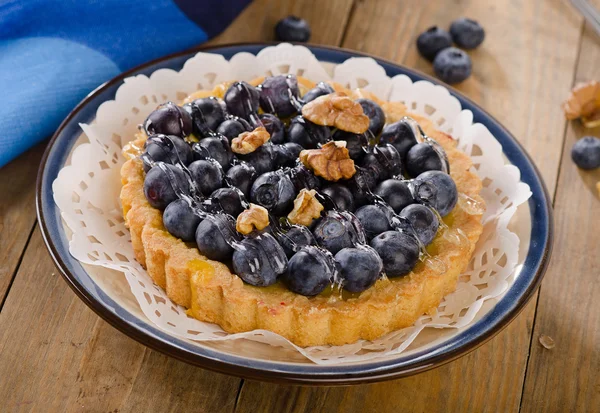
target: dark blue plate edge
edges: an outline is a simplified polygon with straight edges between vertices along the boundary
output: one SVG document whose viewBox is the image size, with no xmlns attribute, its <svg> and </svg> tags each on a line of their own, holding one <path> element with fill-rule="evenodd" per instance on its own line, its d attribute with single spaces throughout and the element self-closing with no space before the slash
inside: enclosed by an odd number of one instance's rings
<svg viewBox="0 0 600 413">
<path fill-rule="evenodd" d="M 41 232 L 52 258 L 66 281 L 81 299 L 100 316 L 116 328 L 143 344 L 183 361 L 216 371 L 253 379 L 304 384 L 348 384 L 372 382 L 407 376 L 442 365 L 477 348 L 503 329 L 523 308 L 538 287 L 548 264 L 553 241 L 553 224 L 550 197 L 537 169 L 528 155 L 517 141 L 499 122 L 469 99 L 452 89 L 452 94 L 459 99 L 463 108 L 472 110 L 475 122 L 481 122 L 499 139 L 509 160 L 521 170 L 522 180 L 530 185 L 533 195 L 529 202 L 532 216 L 532 239 L 522 275 L 517 279 L 507 294 L 494 308 L 466 331 L 433 349 L 395 360 L 374 362 L 367 365 L 327 366 L 289 364 L 249 359 L 219 352 L 206 348 L 195 348 L 205 354 L 199 354 L 184 348 L 190 345 L 184 341 L 174 338 L 149 324 L 143 323 L 143 327 L 148 329 L 150 334 L 142 331 L 138 325 L 125 319 L 96 300 L 77 277 L 72 273 L 51 237 L 50 225 L 54 224 L 65 246 L 65 233 L 61 234 L 60 217 L 52 197 L 51 185 L 56 175 L 47 173 L 49 158 L 56 146 L 59 137 L 71 122 L 97 95 L 119 86 L 124 78 L 141 73 L 147 74 L 168 63 L 174 67 L 173 60 L 182 63 L 194 53 L 204 51 L 221 54 L 228 58 L 237 52 L 244 51 L 255 54 L 263 48 L 277 43 L 241 44 L 200 47 L 160 58 L 130 70 L 105 83 L 89 94 L 69 115 L 58 128 L 44 153 L 38 174 L 36 205 Z M 414 80 L 424 79 L 436 84 L 441 83 L 429 76 L 373 56 L 334 47 L 305 45 L 322 61 L 340 62 L 354 56 L 373 58 L 389 72 L 402 72 Z M 69 255 L 67 246 L 66 259 L 85 273 L 80 264 Z M 47 215 L 51 209 L 59 217 L 52 222 Z M 59 170 L 66 157 L 63 153 L 63 161 L 53 169 Z M 526 278 L 527 268 L 534 271 Z"/>
</svg>

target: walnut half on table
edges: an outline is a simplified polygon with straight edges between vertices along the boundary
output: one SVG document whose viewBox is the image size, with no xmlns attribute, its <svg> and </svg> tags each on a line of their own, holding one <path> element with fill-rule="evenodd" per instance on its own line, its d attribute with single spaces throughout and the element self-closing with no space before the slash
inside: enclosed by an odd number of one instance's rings
<svg viewBox="0 0 600 413">
<path fill-rule="evenodd" d="M 589 81 L 591 82 L 577 84 L 573 89 L 567 100 L 562 105 L 565 115 L 568 120 L 572 120 L 580 118 L 585 127 L 590 128 L 600 126 L 600 82 L 596 81 Z"/>
</svg>

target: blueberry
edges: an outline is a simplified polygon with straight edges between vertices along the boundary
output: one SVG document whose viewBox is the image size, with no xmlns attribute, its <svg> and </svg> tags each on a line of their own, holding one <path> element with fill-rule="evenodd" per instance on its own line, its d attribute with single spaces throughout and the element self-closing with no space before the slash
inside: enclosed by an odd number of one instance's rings
<svg viewBox="0 0 600 413">
<path fill-rule="evenodd" d="M 226 261 L 230 259 L 233 253 L 232 243 L 238 240 L 238 236 L 235 227 L 235 221 L 231 216 L 223 214 L 213 214 L 208 216 L 200 222 L 196 231 L 195 237 L 198 248 L 201 254 L 211 260 Z"/>
<path fill-rule="evenodd" d="M 439 214 L 443 217 L 450 213 L 456 204 L 458 197 L 457 187 L 450 175 L 440 171 L 428 171 L 419 175 L 413 182 L 415 189 L 417 200 L 436 209 Z"/>
<path fill-rule="evenodd" d="M 433 62 L 435 74 L 443 81 L 449 84 L 453 84 L 462 82 L 470 76 L 472 71 L 472 64 L 471 59 L 468 54 L 461 50 L 453 47 L 440 51 Z"/>
<path fill-rule="evenodd" d="M 345 211 L 353 212 L 355 208 L 354 203 L 354 198 L 351 190 L 347 187 L 339 183 L 335 183 L 327 186 L 322 189 L 321 193 L 330 197 L 336 205 L 337 209 Z"/>
<path fill-rule="evenodd" d="M 387 144 L 381 144 L 373 148 L 373 152 L 379 164 L 383 167 L 384 173 L 380 175 L 381 179 L 398 175 L 402 175 L 403 169 L 403 162 L 401 156 L 393 145 Z"/>
<path fill-rule="evenodd" d="M 330 129 L 326 126 L 318 125 L 311 122 L 299 115 L 293 118 L 290 123 L 287 133 L 287 138 L 288 142 L 294 142 L 306 149 L 315 149 L 319 144 L 323 144 L 332 139 L 331 138 Z"/>
<path fill-rule="evenodd" d="M 600 167 L 600 139 L 596 137 L 586 136 L 577 141 L 572 147 L 571 156 L 575 164 L 582 169 L 594 169 Z"/>
<path fill-rule="evenodd" d="M 223 136 L 215 136 L 203 139 L 199 142 L 194 144 L 191 148 L 194 150 L 196 159 L 204 159 L 208 157 L 212 158 L 220 164 L 224 171 L 228 169 L 233 158 L 233 153 L 230 148 L 228 140 Z"/>
<path fill-rule="evenodd" d="M 368 116 L 370 121 L 368 130 L 374 135 L 372 136 L 378 136 L 381 132 L 384 126 L 385 122 L 385 114 L 382 108 L 375 102 L 368 99 L 362 98 L 356 100 L 361 106 L 363 108 L 364 114 Z"/>
<path fill-rule="evenodd" d="M 359 220 L 364 230 L 367 239 L 369 240 L 382 233 L 391 230 L 391 217 L 392 219 L 391 211 L 387 208 L 378 204 L 366 205 L 358 209 L 355 214 Z"/>
<path fill-rule="evenodd" d="M 189 194 L 189 183 L 185 174 L 181 169 L 175 166 L 161 162 L 158 162 L 146 175 L 144 183 L 144 193 L 146 198 L 152 207 L 162 210 L 169 204 L 178 198 L 178 194 Z"/>
<path fill-rule="evenodd" d="M 270 135 L 270 141 L 275 144 L 283 144 L 285 140 L 285 127 L 282 121 L 276 116 L 272 114 L 268 113 L 260 114 L 259 118 L 265 128 Z"/>
<path fill-rule="evenodd" d="M 336 271 L 335 261 L 332 255 L 328 252 L 320 248 L 313 246 L 306 246 L 301 249 L 289 260 L 287 271 L 282 275 L 281 279 L 288 289 L 295 293 L 307 296 L 314 296 L 320 293 L 329 285 L 334 282 Z"/>
<path fill-rule="evenodd" d="M 251 126 L 244 118 L 235 117 L 226 120 L 219 125 L 216 130 L 217 134 L 218 133 L 228 138 L 229 142 L 240 135 L 241 133 L 254 130 Z"/>
<path fill-rule="evenodd" d="M 479 46 L 483 41 L 485 37 L 485 32 L 482 26 L 477 22 L 471 19 L 465 18 L 460 18 L 451 23 L 450 29 L 450 33 L 454 42 L 458 46 L 464 49 L 473 49 Z"/>
<path fill-rule="evenodd" d="M 201 221 L 201 218 L 196 215 L 193 209 L 187 201 L 183 199 L 176 199 L 167 206 L 163 214 L 163 223 L 165 227 L 170 234 L 187 242 L 191 242 L 195 240 L 196 229 Z"/>
<path fill-rule="evenodd" d="M 428 60 L 433 61 L 437 54 L 444 49 L 451 47 L 452 43 L 452 38 L 448 32 L 436 26 L 432 26 L 417 37 L 417 48 L 420 54 Z"/>
<path fill-rule="evenodd" d="M 374 176 L 376 181 L 387 178 L 387 172 L 377 159 L 377 158 L 373 152 L 370 152 L 365 155 L 360 163 L 360 167 L 370 172 L 371 175 Z M 374 189 L 375 184 L 369 187 Z"/>
<path fill-rule="evenodd" d="M 243 205 L 243 201 L 246 201 L 241 199 L 240 194 L 236 189 L 232 188 L 220 188 L 215 191 L 211 194 L 210 198 L 215 201 L 220 205 L 224 212 L 234 217 L 235 218 L 245 209 Z"/>
<path fill-rule="evenodd" d="M 421 242 L 425 245 L 429 245 L 436 236 L 439 225 L 439 221 L 435 213 L 429 208 L 423 205 L 417 204 L 412 204 L 402 210 L 399 215 L 407 219 L 411 224 Z"/>
<path fill-rule="evenodd" d="M 280 145 L 273 145 L 272 147 L 275 158 L 275 168 L 289 167 L 293 167 L 297 162 L 299 154 L 303 149 L 300 145 L 290 142 Z"/>
<path fill-rule="evenodd" d="M 293 142 L 285 142 L 287 143 L 283 144 L 288 150 L 289 151 L 293 154 L 295 158 L 298 158 L 300 153 L 304 148 L 298 144 Z"/>
<path fill-rule="evenodd" d="M 349 189 L 352 191 L 354 198 L 354 206 L 357 207 L 361 206 L 370 201 L 370 195 L 376 186 L 378 179 L 378 172 L 373 169 L 369 168 L 358 167 L 355 174 L 348 182 Z"/>
<path fill-rule="evenodd" d="M 324 217 L 319 220 L 314 229 L 313 233 L 316 240 L 319 245 L 328 250 L 333 254 L 336 254 L 341 249 L 354 246 L 357 236 L 354 229 L 343 215 L 335 211 L 328 211 Z"/>
<path fill-rule="evenodd" d="M 278 22 L 275 27 L 275 35 L 277 40 L 289 42 L 306 42 L 310 39 L 311 33 L 310 27 L 307 21 L 301 18 L 291 15 L 286 17 Z"/>
<path fill-rule="evenodd" d="M 345 141 L 350 156 L 355 162 L 360 161 L 365 154 L 366 153 L 366 149 L 369 143 L 367 137 L 363 134 L 356 134 L 338 129 L 333 133 L 332 139 L 336 141 Z"/>
<path fill-rule="evenodd" d="M 291 169 L 287 174 L 289 175 L 292 182 L 297 192 L 304 188 L 309 189 L 314 189 L 318 190 L 321 186 L 321 180 L 316 176 L 307 168 L 303 165 L 299 165 Z"/>
<path fill-rule="evenodd" d="M 290 212 L 293 206 L 293 202 L 296 196 L 296 192 L 293 184 L 289 177 L 280 171 L 268 172 L 261 175 L 254 181 L 250 193 L 250 197 L 251 201 L 264 207 L 272 213 L 278 216 L 283 216 Z"/>
<path fill-rule="evenodd" d="M 230 184 L 238 188 L 243 193 L 245 197 L 249 197 L 250 191 L 251 186 L 255 179 L 257 175 L 256 171 L 254 167 L 248 163 L 243 162 L 233 166 L 227 171 L 226 176 Z"/>
<path fill-rule="evenodd" d="M 232 259 L 232 264 L 234 271 L 242 280 L 251 285 L 262 287 L 268 286 L 273 284 L 277 281 L 277 277 L 285 271 L 287 266 L 287 258 L 282 248 L 270 234 L 266 233 L 253 237 L 249 237 L 242 240 L 236 247 Z"/>
<path fill-rule="evenodd" d="M 204 196 L 208 196 L 223 185 L 223 173 L 221 168 L 213 162 L 208 160 L 199 160 L 191 163 L 188 168 L 191 173 L 192 178 L 200 191 Z"/>
<path fill-rule="evenodd" d="M 256 171 L 259 175 L 273 170 L 275 163 L 276 159 L 276 155 L 272 145 L 266 144 L 261 146 L 253 152 L 246 155 L 239 156 L 240 159 L 248 163 L 254 167 Z"/>
<path fill-rule="evenodd" d="M 341 280 L 344 289 L 351 292 L 361 292 L 367 289 L 373 285 L 379 277 L 383 268 L 383 264 L 381 259 L 375 250 L 367 246 L 362 246 L 357 248 L 344 248 L 335 255 L 335 259 L 338 265 Z"/>
<path fill-rule="evenodd" d="M 323 82 L 319 82 L 314 88 L 310 90 L 302 97 L 302 102 L 307 103 L 317 98 L 318 97 L 333 93 L 335 92 L 333 88 L 329 85 Z"/>
<path fill-rule="evenodd" d="M 360 164 L 361 167 L 370 171 L 374 175 L 376 180 L 381 180 L 402 174 L 402 161 L 400 156 L 396 149 L 391 145 L 373 147 L 371 152 L 365 155 Z"/>
<path fill-rule="evenodd" d="M 265 78 L 263 82 L 258 88 L 260 92 L 260 107 L 265 112 L 274 114 L 280 117 L 289 117 L 297 112 L 296 106 L 291 101 L 299 98 L 299 91 L 297 79 L 294 75 L 280 75 Z"/>
<path fill-rule="evenodd" d="M 252 114 L 256 114 L 259 108 L 259 101 L 260 93 L 258 89 L 246 82 L 235 82 L 229 87 L 224 96 L 225 103 L 230 114 L 249 120 Z"/>
<path fill-rule="evenodd" d="M 215 130 L 221 123 L 225 121 L 226 111 L 225 104 L 216 97 L 208 97 L 206 98 L 197 99 L 190 103 L 184 105 L 184 109 L 191 115 L 193 123 L 193 132 L 200 137 L 206 137 L 210 132 Z"/>
<path fill-rule="evenodd" d="M 408 234 L 396 231 L 388 231 L 379 235 L 372 240 L 370 245 L 378 254 L 382 259 L 384 271 L 388 277 L 395 277 L 407 274 L 413 269 L 416 264 L 419 257 L 420 249 L 418 243 L 415 238 Z"/>
<path fill-rule="evenodd" d="M 407 153 L 406 162 L 406 168 L 409 176 L 415 177 L 426 171 L 436 170 L 441 171 L 443 167 L 442 161 L 437 153 L 432 146 L 426 143 L 419 143 L 411 148 Z"/>
<path fill-rule="evenodd" d="M 398 213 L 406 207 L 414 202 L 412 194 L 407 184 L 404 182 L 394 179 L 389 179 L 379 183 L 374 192 L 375 194 L 379 196 L 393 209 L 395 213 Z"/>
<path fill-rule="evenodd" d="M 398 152 L 403 160 L 406 160 L 406 155 L 410 148 L 417 144 L 417 140 L 411 127 L 407 122 L 400 120 L 400 121 L 384 126 L 380 139 L 380 144 L 392 144 Z"/>
<path fill-rule="evenodd" d="M 193 153 L 190 145 L 181 138 L 176 136 L 158 135 L 151 135 L 146 141 L 144 145 L 144 153 L 146 155 L 142 157 L 145 172 L 148 172 L 154 162 L 160 161 L 171 164 L 181 163 L 186 166 L 193 160 Z"/>
<path fill-rule="evenodd" d="M 317 245 L 313 235 L 307 227 L 303 226 L 292 226 L 287 232 L 279 234 L 277 238 L 289 259 L 302 247 L 310 245 Z"/>
<path fill-rule="evenodd" d="M 166 102 L 153 111 L 143 123 L 144 129 L 148 136 L 156 134 L 173 135 L 178 136 L 182 138 L 189 135 L 192 131 L 192 119 L 190 114 L 172 102 Z"/>
</svg>

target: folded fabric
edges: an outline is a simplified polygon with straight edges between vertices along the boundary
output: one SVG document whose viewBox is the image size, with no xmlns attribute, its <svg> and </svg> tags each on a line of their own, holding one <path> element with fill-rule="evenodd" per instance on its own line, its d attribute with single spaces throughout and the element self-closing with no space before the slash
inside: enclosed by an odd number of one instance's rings
<svg viewBox="0 0 600 413">
<path fill-rule="evenodd" d="M 149 60 L 199 44 L 223 30 L 251 0 L 87 0 L 0 0 L 0 89 L 3 102 L 0 106 L 0 167 L 30 147 L 51 135 L 62 120 L 77 103 L 97 86 L 125 70 Z"/>
</svg>

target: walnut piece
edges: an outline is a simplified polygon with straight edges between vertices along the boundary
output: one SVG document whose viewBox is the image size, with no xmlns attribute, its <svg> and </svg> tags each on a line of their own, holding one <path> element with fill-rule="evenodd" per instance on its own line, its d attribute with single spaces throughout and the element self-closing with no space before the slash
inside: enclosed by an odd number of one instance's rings
<svg viewBox="0 0 600 413">
<path fill-rule="evenodd" d="M 236 230 L 245 235 L 249 234 L 256 229 L 261 231 L 269 225 L 269 220 L 268 211 L 262 206 L 251 203 L 248 209 L 241 212 L 236 221 Z"/>
<path fill-rule="evenodd" d="M 258 148 L 267 142 L 271 138 L 265 127 L 261 126 L 250 132 L 245 132 L 241 133 L 238 137 L 234 138 L 231 143 L 231 148 L 232 152 L 239 154 L 248 154 L 255 151 Z"/>
<path fill-rule="evenodd" d="M 337 92 L 319 97 L 308 103 L 302 109 L 302 115 L 307 119 L 316 124 L 327 126 L 334 126 L 341 130 L 359 134 L 363 133 L 369 128 L 369 119 L 365 114 L 360 104 L 354 101 L 343 93 Z"/>
<path fill-rule="evenodd" d="M 313 190 L 302 189 L 294 201 L 294 208 L 288 215 L 288 220 L 294 224 L 308 226 L 312 223 L 313 219 L 319 218 L 322 210 L 324 209 L 323 205 L 316 199 L 316 190 L 312 189 Z"/>
<path fill-rule="evenodd" d="M 342 178 L 347 179 L 351 178 L 356 172 L 354 162 L 350 157 L 345 141 L 331 141 L 323 145 L 321 149 L 304 150 L 299 154 L 300 161 L 316 175 L 324 178 L 329 181 L 337 181 Z"/>
<path fill-rule="evenodd" d="M 586 127 L 592 127 L 600 125 L 600 82 L 596 81 L 592 81 L 587 83 L 581 83 L 575 86 L 567 100 L 562 105 L 566 118 L 570 120 L 581 118 Z"/>
</svg>

